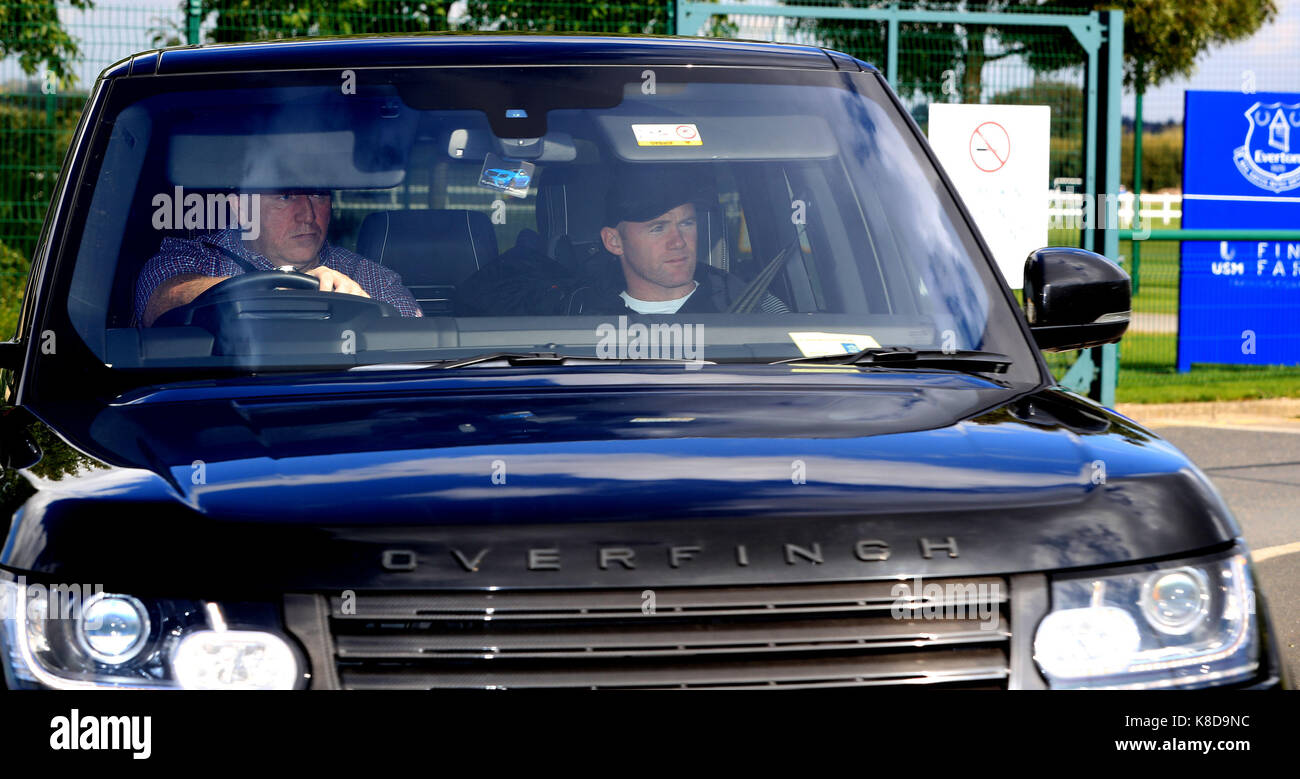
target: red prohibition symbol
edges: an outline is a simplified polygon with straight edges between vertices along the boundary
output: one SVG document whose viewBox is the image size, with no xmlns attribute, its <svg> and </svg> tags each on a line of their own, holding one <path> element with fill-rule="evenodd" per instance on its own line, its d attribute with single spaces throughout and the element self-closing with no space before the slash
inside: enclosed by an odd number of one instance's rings
<svg viewBox="0 0 1300 779">
<path fill-rule="evenodd" d="M 985 172 L 994 172 L 1005 166 L 1010 154 L 1010 141 L 1008 133 L 1000 124 L 991 121 L 980 124 L 972 134 L 969 147 L 971 159 L 977 168 Z"/>
</svg>

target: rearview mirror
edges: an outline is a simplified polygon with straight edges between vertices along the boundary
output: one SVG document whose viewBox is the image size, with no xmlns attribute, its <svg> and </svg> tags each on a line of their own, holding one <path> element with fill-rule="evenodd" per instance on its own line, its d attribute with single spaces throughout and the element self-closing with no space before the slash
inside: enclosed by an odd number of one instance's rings
<svg viewBox="0 0 1300 779">
<path fill-rule="evenodd" d="M 1025 314 L 1038 347 L 1045 351 L 1064 351 L 1091 347 L 1119 341 L 1129 325 L 1131 309 L 1131 279 L 1125 271 L 1102 255 L 1076 248 L 1051 247 L 1033 251 L 1026 260 L 1024 274 L 1024 302 Z"/>
</svg>

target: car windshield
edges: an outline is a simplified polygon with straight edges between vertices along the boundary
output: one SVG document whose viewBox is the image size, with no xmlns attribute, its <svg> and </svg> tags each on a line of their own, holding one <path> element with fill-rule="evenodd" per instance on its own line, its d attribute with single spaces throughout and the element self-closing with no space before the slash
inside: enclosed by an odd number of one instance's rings
<svg viewBox="0 0 1300 779">
<path fill-rule="evenodd" d="M 393 365 L 465 365 L 481 354 L 539 352 L 577 358 L 766 363 L 880 347 L 997 353 L 1011 362 L 1002 379 L 1037 383 L 1039 368 L 1007 293 L 901 109 L 875 73 L 657 65 L 641 67 L 384 68 L 124 78 L 114 83 L 92 142 L 92 162 L 64 252 L 76 255 L 67 307 L 72 326 L 97 357 L 117 371 L 149 369 L 295 370 Z"/>
</svg>

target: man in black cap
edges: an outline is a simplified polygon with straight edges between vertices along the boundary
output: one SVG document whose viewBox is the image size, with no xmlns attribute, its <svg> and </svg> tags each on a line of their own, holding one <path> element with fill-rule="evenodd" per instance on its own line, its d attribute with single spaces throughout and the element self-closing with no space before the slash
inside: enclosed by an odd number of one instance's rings
<svg viewBox="0 0 1300 779">
<path fill-rule="evenodd" d="M 605 221 L 600 233 L 602 245 L 617 261 L 599 261 L 589 284 L 573 292 L 567 311 L 571 314 L 620 314 L 630 310 L 642 314 L 723 313 L 744 293 L 746 284 L 724 271 L 698 262 L 698 243 L 701 230 L 700 221 L 713 197 L 707 186 L 687 170 L 664 165 L 619 171 L 607 194 Z M 760 298 L 757 308 L 767 313 L 788 313 L 788 308 L 770 292 Z"/>
<path fill-rule="evenodd" d="M 717 196 L 699 178 L 680 166 L 640 166 L 618 169 L 605 200 L 605 215 L 600 237 L 603 250 L 572 267 L 543 255 L 540 238 L 530 230 L 523 231 L 515 248 L 511 249 L 457 286 L 455 309 L 458 316 L 560 315 L 685 314 L 759 310 L 765 313 L 790 313 L 784 302 L 768 292 L 746 295 L 748 285 L 733 275 L 698 261 L 700 219 Z M 747 304 L 733 309 L 743 297 Z"/>
</svg>

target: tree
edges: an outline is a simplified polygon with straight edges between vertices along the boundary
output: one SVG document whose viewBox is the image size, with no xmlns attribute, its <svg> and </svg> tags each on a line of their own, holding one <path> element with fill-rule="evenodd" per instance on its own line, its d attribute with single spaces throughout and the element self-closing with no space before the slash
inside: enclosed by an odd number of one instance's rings
<svg viewBox="0 0 1300 779">
<path fill-rule="evenodd" d="M 896 82 L 919 90 L 935 100 L 946 92 L 960 94 L 965 102 L 981 102 L 984 96 L 983 67 L 991 62 L 1019 55 L 1036 72 L 1050 72 L 1085 63 L 1085 54 L 1070 32 L 1062 28 L 1034 28 L 1014 25 L 1014 14 L 1051 12 L 1080 13 L 1099 8 L 1115 8 L 1124 11 L 1125 29 L 1124 54 L 1126 87 L 1146 89 L 1178 75 L 1188 76 L 1194 71 L 1197 58 L 1211 46 L 1245 39 L 1277 15 L 1275 0 L 1224 0 L 1211 3 L 1180 0 L 1111 0 L 1102 4 L 1089 0 L 1052 0 L 1050 6 L 1034 0 L 960 0 L 956 3 L 940 3 L 918 0 L 908 8 L 1007 13 L 1008 22 L 999 26 L 902 23 L 900 27 L 900 70 Z M 884 61 L 885 41 L 882 24 L 827 20 L 801 19 L 796 27 L 812 33 L 826 44 L 880 63 Z M 857 7 L 878 8 L 889 6 L 893 0 L 848 0 Z"/>
<path fill-rule="evenodd" d="M 20 67 L 28 76 L 36 74 L 39 65 L 44 63 L 50 72 L 63 84 L 70 85 L 74 78 L 69 65 L 81 54 L 75 42 L 61 24 L 56 4 L 47 0 L 43 2 L 0 2 L 0 57 L 17 56 Z M 82 10 L 92 7 L 92 0 L 67 0 L 71 7 Z"/>
<path fill-rule="evenodd" d="M 452 0 L 432 1 L 410 0 L 201 0 L 200 17 L 209 21 L 204 42 L 220 43 L 291 37 L 451 30 L 574 31 L 641 33 L 665 33 L 671 6 L 660 0 L 636 0 L 612 3 L 607 0 L 573 0 L 560 7 L 547 0 L 464 0 L 459 5 Z M 170 22 L 154 30 L 155 45 L 173 45 L 185 42 L 183 23 Z M 188 0 L 181 0 L 182 20 L 188 8 Z"/>
</svg>

